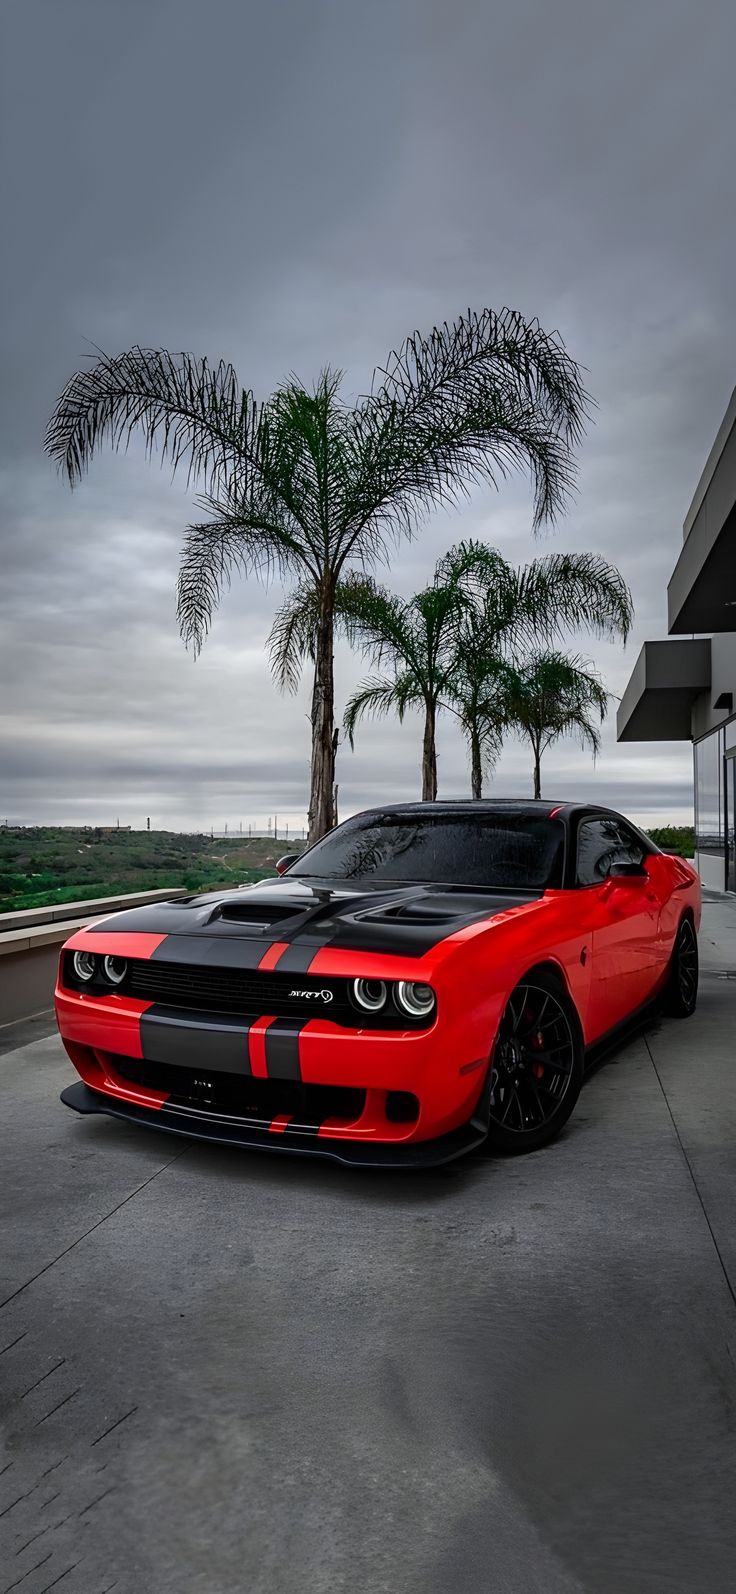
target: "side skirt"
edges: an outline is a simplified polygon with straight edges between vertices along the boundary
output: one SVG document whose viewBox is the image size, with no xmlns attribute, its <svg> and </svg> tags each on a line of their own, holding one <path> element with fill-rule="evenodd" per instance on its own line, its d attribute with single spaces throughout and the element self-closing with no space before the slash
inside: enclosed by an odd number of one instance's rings
<svg viewBox="0 0 736 1594">
<path fill-rule="evenodd" d="M 654 997 L 648 999 L 641 1007 L 614 1026 L 589 1047 L 585 1051 L 584 1065 L 586 1075 L 592 1072 L 608 1059 L 610 1055 L 636 1036 L 650 1022 L 659 1015 L 661 1008 L 662 996 L 660 992 Z"/>
</svg>

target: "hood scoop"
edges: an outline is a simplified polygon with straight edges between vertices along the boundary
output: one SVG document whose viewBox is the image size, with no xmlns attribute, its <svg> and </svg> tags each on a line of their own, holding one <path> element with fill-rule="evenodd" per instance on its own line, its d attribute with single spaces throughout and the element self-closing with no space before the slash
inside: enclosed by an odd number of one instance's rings
<svg viewBox="0 0 736 1594">
<path fill-rule="evenodd" d="M 427 925 L 440 925 L 456 921 L 458 912 L 446 909 L 429 901 L 417 899 L 406 902 L 392 903 L 381 907 L 369 909 L 355 915 L 356 919 L 383 922 L 400 922 Z"/>
<path fill-rule="evenodd" d="M 245 927 L 252 927 L 254 931 L 262 931 L 282 921 L 293 919 L 305 911 L 303 905 L 256 902 L 249 903 L 226 902 L 215 907 L 208 922 L 219 920 L 236 924 Z"/>
</svg>

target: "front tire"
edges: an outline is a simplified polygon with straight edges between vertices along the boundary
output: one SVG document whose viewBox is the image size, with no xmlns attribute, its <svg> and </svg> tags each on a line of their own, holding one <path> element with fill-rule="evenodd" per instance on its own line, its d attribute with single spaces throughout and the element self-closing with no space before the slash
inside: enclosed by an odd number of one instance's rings
<svg viewBox="0 0 736 1594">
<path fill-rule="evenodd" d="M 681 921 L 670 961 L 670 967 L 665 996 L 665 1011 L 672 1016 L 683 1018 L 693 1015 L 697 1004 L 699 969 L 697 938 L 693 921 L 688 917 Z"/>
<path fill-rule="evenodd" d="M 490 1118 L 487 1141 L 487 1150 L 521 1154 L 539 1149 L 554 1140 L 571 1116 L 583 1083 L 584 1049 L 578 1016 L 561 980 L 545 969 L 521 981 L 509 998 L 493 1048 L 489 1085 L 490 1097 Z"/>
</svg>

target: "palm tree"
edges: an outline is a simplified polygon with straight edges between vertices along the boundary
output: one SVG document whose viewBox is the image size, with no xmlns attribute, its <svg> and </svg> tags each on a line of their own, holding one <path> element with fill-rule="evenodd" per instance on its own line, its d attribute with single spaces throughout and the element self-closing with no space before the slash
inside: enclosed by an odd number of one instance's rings
<svg viewBox="0 0 736 1594">
<path fill-rule="evenodd" d="M 439 711 L 446 708 L 456 715 L 469 743 L 473 797 L 481 796 L 483 775 L 497 757 L 507 719 L 507 674 L 510 661 L 523 647 L 550 640 L 573 626 L 601 637 L 626 639 L 634 616 L 631 595 L 618 570 L 594 554 L 552 554 L 515 569 L 497 551 L 472 540 L 457 544 L 438 562 L 432 584 L 405 602 L 369 578 L 356 577 L 339 585 L 336 597 L 336 614 L 350 641 L 368 655 L 374 668 L 389 665 L 389 673 L 370 677 L 360 686 L 347 705 L 344 724 L 352 745 L 357 724 L 364 715 L 404 714 L 409 707 L 418 707 L 423 714 L 422 799 L 433 800 L 437 794 L 436 724 Z M 283 609 L 275 639 L 275 662 L 282 677 L 288 675 L 290 659 L 309 649 L 310 623 L 308 604 Z"/>
<path fill-rule="evenodd" d="M 460 581 L 467 599 L 457 608 L 453 661 L 447 668 L 449 685 L 443 705 L 456 715 L 468 743 L 471 772 L 471 794 L 475 800 L 481 798 L 484 774 L 490 773 L 500 752 L 506 722 L 509 681 L 508 665 L 522 648 L 552 641 L 569 629 L 585 630 L 600 638 L 627 640 L 633 619 L 633 606 L 630 591 L 617 569 L 595 554 L 554 554 L 534 560 L 524 567 L 511 567 L 497 551 L 472 541 L 460 544 L 447 555 L 448 569 L 461 568 Z"/>
<path fill-rule="evenodd" d="M 339 616 L 350 641 L 369 655 L 375 667 L 390 665 L 390 676 L 367 678 L 346 705 L 344 724 L 352 747 L 357 724 L 364 715 L 384 715 L 395 710 L 401 722 L 408 707 L 418 707 L 423 714 L 422 777 L 422 800 L 435 800 L 437 793 L 436 719 L 441 698 L 449 689 L 448 669 L 452 660 L 451 637 L 464 596 L 458 577 L 443 574 L 438 566 L 433 583 L 405 602 L 368 578 L 357 578 L 343 584 L 338 596 Z"/>
<path fill-rule="evenodd" d="M 566 734 L 578 734 L 583 748 L 589 747 L 595 759 L 600 750 L 601 741 L 598 725 L 603 723 L 608 707 L 609 694 L 587 660 L 557 652 L 536 653 L 516 666 L 505 670 L 506 721 L 530 741 L 534 759 L 534 798 L 541 797 L 541 754 L 553 743 Z"/>
<path fill-rule="evenodd" d="M 458 656 L 451 671 L 446 700 L 443 704 L 457 719 L 467 743 L 471 777 L 471 797 L 477 801 L 482 797 L 484 778 L 492 773 L 502 748 L 503 734 L 506 728 L 505 669 L 503 658 L 490 648 L 464 653 Z"/>
<path fill-rule="evenodd" d="M 198 653 L 233 573 L 290 576 L 309 589 L 317 615 L 311 717 L 310 841 L 319 838 L 333 823 L 335 754 L 333 641 L 336 590 L 351 569 L 365 570 L 384 557 L 393 537 L 414 535 L 420 518 L 435 506 L 455 501 L 475 482 L 498 484 L 512 469 L 527 468 L 533 483 L 535 527 L 557 517 L 574 479 L 574 450 L 581 437 L 589 404 L 578 368 L 558 338 L 515 312 L 483 310 L 408 339 L 375 374 L 371 391 L 351 407 L 340 396 L 340 376 L 325 369 L 311 392 L 290 379 L 262 403 L 240 385 L 232 366 L 192 356 L 136 347 L 76 372 L 62 391 L 46 431 L 45 448 L 74 487 L 105 439 L 117 450 L 139 434 L 147 448 L 201 487 L 196 501 L 206 517 L 186 530 L 178 587 L 178 615 L 182 639 Z"/>
</svg>

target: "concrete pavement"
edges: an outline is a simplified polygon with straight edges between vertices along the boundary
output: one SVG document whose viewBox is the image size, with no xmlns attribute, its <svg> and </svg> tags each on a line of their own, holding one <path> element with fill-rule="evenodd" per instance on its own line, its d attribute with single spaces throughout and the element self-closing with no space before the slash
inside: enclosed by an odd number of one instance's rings
<svg viewBox="0 0 736 1594">
<path fill-rule="evenodd" d="M 4 1449 L 0 1454 L 0 1594 L 298 1594 L 581 1594 L 724 1594 L 736 1585 L 736 1246 L 733 1214 L 736 1166 L 736 901 L 706 904 L 701 945 L 705 968 L 698 1014 L 689 1022 L 658 1021 L 590 1078 L 566 1135 L 549 1150 L 516 1161 L 477 1159 L 448 1174 L 388 1177 L 187 1144 L 105 1119 L 76 1119 L 57 1100 L 73 1073 L 54 1034 L 38 1035 L 0 1056 L 3 1115 L 0 1379 Z"/>
</svg>

